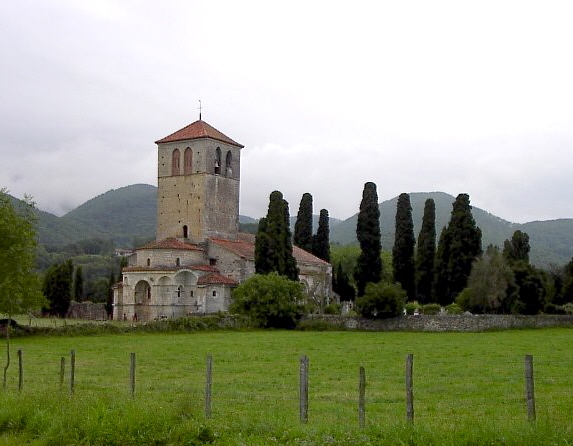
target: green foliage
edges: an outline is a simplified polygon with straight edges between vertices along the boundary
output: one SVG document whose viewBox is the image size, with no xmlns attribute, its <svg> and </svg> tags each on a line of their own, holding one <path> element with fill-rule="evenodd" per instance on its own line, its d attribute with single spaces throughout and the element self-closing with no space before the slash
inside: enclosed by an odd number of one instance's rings
<svg viewBox="0 0 573 446">
<path fill-rule="evenodd" d="M 65 317 L 69 307 L 71 299 L 73 275 L 73 264 L 71 260 L 54 265 L 48 269 L 44 277 L 42 289 L 43 293 L 49 304 L 48 312 L 53 315 L 57 315 L 61 317 Z"/>
<path fill-rule="evenodd" d="M 324 307 L 323 313 L 329 315 L 333 315 L 340 314 L 341 312 L 341 308 L 339 304 L 329 304 Z"/>
<path fill-rule="evenodd" d="M 82 267 L 78 266 L 75 270 L 73 285 L 73 298 L 76 302 L 80 302 L 82 300 L 84 288 L 83 283 L 83 278 Z"/>
<path fill-rule="evenodd" d="M 329 230 L 329 215 L 327 209 L 322 209 L 320 212 L 318 227 L 317 232 L 312 238 L 312 253 L 319 258 L 326 261 L 326 262 L 330 262 L 330 253 Z"/>
<path fill-rule="evenodd" d="M 380 212 L 378 202 L 378 198 L 375 184 L 371 182 L 366 182 L 364 188 L 360 208 L 357 220 L 356 233 L 360 248 L 360 254 L 357 260 L 356 269 L 354 275 L 357 288 L 357 295 L 363 297 L 367 283 L 376 283 L 380 281 L 382 277 L 381 246 L 380 219 Z"/>
<path fill-rule="evenodd" d="M 398 199 L 395 222 L 395 240 L 392 252 L 393 278 L 394 282 L 401 284 L 402 288 L 406 291 L 408 300 L 413 300 L 416 294 L 415 283 L 415 263 L 414 256 L 415 240 L 412 217 L 412 208 L 410 202 L 410 196 L 406 193 L 401 193 Z"/>
<path fill-rule="evenodd" d="M 436 278 L 435 297 L 439 304 L 446 305 L 451 303 L 455 296 L 466 287 L 474 260 L 482 253 L 481 240 L 481 231 L 476 225 L 471 212 L 470 200 L 468 194 L 459 194 L 454 202 L 449 224 L 442 232 L 438 249 L 436 268 Z"/>
<path fill-rule="evenodd" d="M 440 313 L 441 311 L 441 306 L 438 304 L 434 303 L 430 303 L 422 306 L 421 309 L 422 313 L 426 315 L 436 315 Z"/>
<path fill-rule="evenodd" d="M 230 307 L 229 311 L 250 317 L 259 327 L 288 328 L 294 328 L 301 309 L 299 303 L 303 301 L 303 291 L 302 284 L 291 280 L 274 272 L 263 275 L 256 274 L 239 285 L 233 292 L 233 302 Z"/>
<path fill-rule="evenodd" d="M 365 292 L 363 296 L 356 299 L 356 307 L 358 312 L 363 316 L 369 318 L 375 318 L 380 319 L 394 317 L 401 315 L 406 301 L 406 293 L 399 284 L 390 284 L 382 282 L 374 283 L 369 282 L 366 286 Z"/>
<path fill-rule="evenodd" d="M 333 291 L 337 293 L 340 297 L 340 301 L 354 301 L 355 297 L 355 291 L 354 287 L 350 282 L 349 276 L 343 268 L 342 262 L 338 263 L 338 264 L 333 276 Z"/>
<path fill-rule="evenodd" d="M 293 244 L 303 249 L 308 252 L 312 252 L 313 244 L 313 196 L 309 193 L 304 193 L 301 199 L 297 216 L 294 228 Z"/>
<path fill-rule="evenodd" d="M 465 309 L 473 313 L 508 313 L 511 309 L 512 303 L 515 299 L 515 293 L 516 289 L 514 275 L 504 256 L 500 253 L 498 248 L 493 246 L 489 246 L 484 254 L 477 259 L 474 263 L 468 281 L 468 286 L 472 291 L 469 301 L 465 304 Z"/>
<path fill-rule="evenodd" d="M 412 302 L 407 302 L 404 307 L 405 310 L 407 315 L 412 315 L 416 312 L 415 311 L 420 309 L 420 304 L 416 301 L 410 301 Z"/>
<path fill-rule="evenodd" d="M 422 223 L 418 238 L 416 257 L 416 294 L 420 302 L 427 303 L 432 300 L 432 287 L 434 279 L 434 266 L 436 251 L 435 205 L 434 200 L 430 198 L 425 201 Z"/>
<path fill-rule="evenodd" d="M 455 315 L 462 314 L 463 312 L 462 308 L 458 305 L 455 303 L 454 303 L 447 305 L 445 308 L 446 313 L 449 314 Z"/>
<path fill-rule="evenodd" d="M 523 314 L 537 314 L 544 310 L 547 303 L 547 277 L 544 272 L 524 262 L 517 262 L 512 268 L 514 274 L 518 297 L 512 308 L 512 312 Z"/>
<path fill-rule="evenodd" d="M 529 263 L 529 257 L 530 247 L 528 234 L 517 229 L 513 234 L 511 240 L 505 240 L 504 244 L 503 255 L 506 260 L 511 264 L 518 262 L 522 262 Z"/>
<path fill-rule="evenodd" d="M 280 191 L 273 191 L 270 196 L 268 211 L 267 216 L 260 220 L 255 245 L 255 270 L 257 274 L 265 274 L 271 272 L 276 272 L 287 277 L 292 280 L 298 280 L 298 269 L 292 251 L 292 239 L 289 224 L 289 215 L 288 204 Z"/>
</svg>

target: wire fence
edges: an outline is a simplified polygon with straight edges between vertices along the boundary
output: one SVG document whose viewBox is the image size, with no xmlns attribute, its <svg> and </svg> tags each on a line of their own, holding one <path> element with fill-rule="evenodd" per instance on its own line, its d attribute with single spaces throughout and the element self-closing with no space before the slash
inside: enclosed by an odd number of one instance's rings
<svg viewBox="0 0 573 446">
<path fill-rule="evenodd" d="M 311 356 L 303 355 L 294 362 L 292 357 L 284 358 L 279 367 L 264 360 L 259 363 L 243 362 L 233 357 L 216 357 L 209 355 L 200 363 L 187 364 L 185 368 L 176 368 L 145 355 L 143 360 L 133 352 L 125 352 L 125 362 L 106 361 L 104 357 L 84 359 L 74 350 L 48 365 L 40 358 L 27 357 L 24 351 L 18 349 L 17 364 L 12 370 L 10 385 L 19 391 L 57 389 L 73 398 L 82 392 L 108 391 L 121 397 L 138 399 L 175 396 L 186 398 L 194 408 L 208 418 L 223 418 L 240 413 L 248 413 L 250 418 L 266 419 L 271 416 L 302 423 L 325 422 L 364 425 L 403 420 L 413 423 L 439 420 L 443 423 L 474 423 L 484 420 L 499 422 L 562 418 L 570 418 L 573 398 L 569 375 L 562 372 L 572 365 L 541 360 L 535 362 L 532 354 L 504 360 L 483 358 L 481 367 L 458 367 L 464 362 L 433 358 L 429 355 L 403 355 L 402 363 L 394 361 L 384 368 L 378 360 L 347 367 L 343 373 L 333 374 L 326 363 L 313 363 Z"/>
</svg>

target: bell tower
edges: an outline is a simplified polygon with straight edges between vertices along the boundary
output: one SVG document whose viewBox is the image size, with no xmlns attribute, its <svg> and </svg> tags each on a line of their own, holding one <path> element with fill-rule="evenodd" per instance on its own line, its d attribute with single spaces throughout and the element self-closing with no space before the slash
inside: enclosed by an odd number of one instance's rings
<svg viewBox="0 0 573 446">
<path fill-rule="evenodd" d="M 244 146 L 236 142 L 200 119 L 193 123 L 157 141 L 158 151 L 157 231 L 156 238 L 160 240 L 171 237 L 199 244 L 211 237 L 235 240 L 238 232 L 240 176 L 240 151 Z"/>
</svg>

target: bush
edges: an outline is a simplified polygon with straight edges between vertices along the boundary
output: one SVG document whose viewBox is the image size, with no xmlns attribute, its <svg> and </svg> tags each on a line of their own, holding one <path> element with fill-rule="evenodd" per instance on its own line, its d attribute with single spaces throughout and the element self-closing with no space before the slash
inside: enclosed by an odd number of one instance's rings
<svg viewBox="0 0 573 446">
<path fill-rule="evenodd" d="M 325 305 L 323 312 L 327 315 L 332 315 L 339 314 L 341 313 L 341 309 L 339 304 L 330 304 L 326 306 Z"/>
<path fill-rule="evenodd" d="M 573 315 L 573 303 L 571 302 L 564 304 L 562 307 L 565 312 L 565 314 L 572 315 Z"/>
<path fill-rule="evenodd" d="M 440 313 L 441 311 L 441 307 L 439 304 L 435 303 L 430 303 L 423 306 L 422 307 L 422 313 L 426 315 L 435 315 Z"/>
<path fill-rule="evenodd" d="M 457 304 L 455 303 L 454 303 L 447 305 L 445 308 L 446 313 L 449 314 L 462 314 L 463 312 L 462 308 Z"/>
<path fill-rule="evenodd" d="M 417 309 L 418 311 L 420 307 L 420 306 L 418 302 L 416 301 L 412 301 L 414 302 L 410 302 L 406 303 L 405 308 L 406 314 L 409 315 L 413 315 Z"/>
<path fill-rule="evenodd" d="M 358 312 L 363 316 L 369 318 L 388 318 L 398 316 L 402 314 L 406 298 L 406 293 L 399 284 L 391 284 L 381 282 L 377 283 L 367 283 L 364 296 L 356 299 L 356 307 Z"/>
<path fill-rule="evenodd" d="M 267 274 L 256 274 L 239 285 L 233 292 L 233 302 L 230 307 L 229 311 L 249 317 L 257 326 L 265 328 L 295 328 L 297 319 L 301 318 L 303 307 L 297 303 L 304 300 L 302 284 L 291 280 L 274 272 Z"/>
</svg>

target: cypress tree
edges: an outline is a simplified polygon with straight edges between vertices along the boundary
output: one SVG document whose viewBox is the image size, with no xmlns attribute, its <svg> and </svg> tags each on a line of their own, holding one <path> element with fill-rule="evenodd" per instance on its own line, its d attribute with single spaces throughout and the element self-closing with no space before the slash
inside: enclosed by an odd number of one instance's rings
<svg viewBox="0 0 573 446">
<path fill-rule="evenodd" d="M 74 281 L 73 286 L 73 297 L 76 302 L 80 302 L 82 300 L 83 292 L 83 278 L 82 267 L 78 266 L 75 271 Z"/>
<path fill-rule="evenodd" d="M 346 301 L 354 301 L 355 297 L 355 290 L 350 282 L 348 274 L 344 270 L 342 266 L 342 262 L 339 262 L 336 270 L 334 274 L 333 286 L 333 290 L 339 295 L 341 302 Z"/>
<path fill-rule="evenodd" d="M 355 280 L 357 287 L 357 295 L 360 296 L 364 295 L 365 288 L 367 283 L 376 283 L 380 281 L 382 277 L 381 246 L 380 215 L 376 185 L 372 182 L 366 182 L 364 188 L 357 223 L 357 227 L 356 232 L 361 251 L 357 260 L 355 275 Z"/>
<path fill-rule="evenodd" d="M 432 288 L 434 278 L 434 267 L 436 252 L 435 204 L 434 199 L 428 198 L 425 203 L 421 229 L 418 237 L 416 257 L 416 287 L 418 299 L 423 304 L 431 302 Z"/>
<path fill-rule="evenodd" d="M 313 244 L 313 199 L 311 193 L 304 193 L 300 202 L 297 218 L 295 223 L 293 244 L 308 252 L 312 252 Z"/>
<path fill-rule="evenodd" d="M 466 286 L 473 262 L 482 253 L 481 240 L 481 230 L 476 225 L 471 210 L 469 195 L 460 193 L 453 204 L 453 208 L 449 224 L 442 234 L 438 248 L 438 252 L 436 264 L 436 298 L 440 304 L 446 305 L 452 302 L 458 293 L 462 291 Z"/>
<path fill-rule="evenodd" d="M 320 213 L 317 232 L 313 239 L 313 244 L 312 253 L 316 256 L 327 262 L 330 262 L 330 254 L 329 231 L 329 215 L 327 209 L 322 209 Z"/>
<path fill-rule="evenodd" d="M 408 300 L 415 300 L 415 271 L 414 256 L 415 240 L 412 216 L 412 210 L 409 193 L 401 193 L 398 199 L 395 221 L 395 240 L 392 252 L 394 282 L 400 283 L 402 287 L 406 292 Z"/>
<path fill-rule="evenodd" d="M 290 232 L 288 203 L 283 198 L 282 192 L 277 191 L 273 191 L 270 196 L 268 211 L 266 217 L 260 220 L 255 243 L 255 271 L 259 274 L 266 274 L 274 271 L 281 275 L 285 276 L 292 280 L 298 280 L 298 269 L 292 251 L 292 237 Z"/>
</svg>

